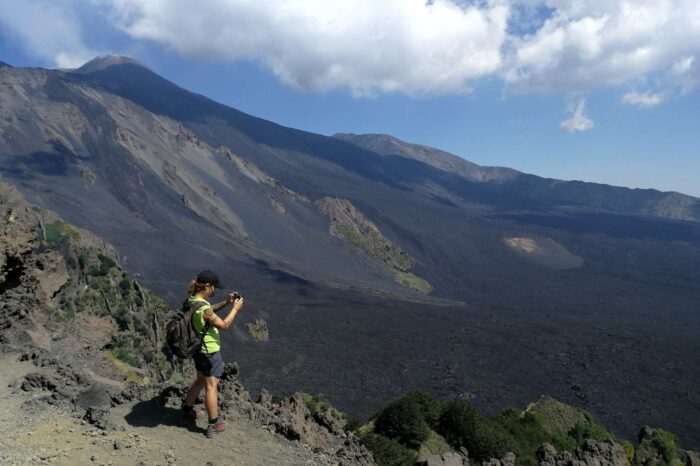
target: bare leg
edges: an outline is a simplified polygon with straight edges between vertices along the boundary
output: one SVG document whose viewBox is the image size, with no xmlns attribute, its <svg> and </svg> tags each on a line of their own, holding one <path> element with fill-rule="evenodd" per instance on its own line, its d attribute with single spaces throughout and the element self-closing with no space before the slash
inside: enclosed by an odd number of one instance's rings
<svg viewBox="0 0 700 466">
<path fill-rule="evenodd" d="M 186 406 L 193 406 L 199 394 L 206 384 L 206 378 L 201 372 L 197 371 L 197 377 L 195 381 L 189 389 L 187 395 L 185 403 Z"/>
<path fill-rule="evenodd" d="M 214 419 L 218 417 L 218 396 L 217 389 L 219 380 L 218 377 L 205 377 L 205 405 L 208 415 L 209 419 Z"/>
</svg>

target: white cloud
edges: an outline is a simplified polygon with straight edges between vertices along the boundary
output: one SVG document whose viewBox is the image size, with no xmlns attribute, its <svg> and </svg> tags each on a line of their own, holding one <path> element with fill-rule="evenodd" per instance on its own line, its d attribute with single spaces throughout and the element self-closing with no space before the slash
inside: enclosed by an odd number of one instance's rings
<svg viewBox="0 0 700 466">
<path fill-rule="evenodd" d="M 105 0 L 112 5 L 115 22 L 133 38 L 152 40 L 170 47 L 186 57 L 215 60 L 257 60 L 266 66 L 284 82 L 298 89 L 320 91 L 346 86 L 359 95 L 396 91 L 411 93 L 462 93 L 470 90 L 469 81 L 495 73 L 502 65 L 502 47 L 507 37 L 506 31 L 509 8 L 506 2 L 498 1 L 470 4 L 448 0 L 333 0 L 256 0 L 201 0 L 195 6 L 187 0 Z"/>
<path fill-rule="evenodd" d="M 49 66 L 55 66 L 61 68 L 75 68 L 96 55 L 96 52 L 85 46 L 81 38 L 81 26 L 76 14 L 74 0 L 60 0 L 56 1 L 44 0 L 19 1 L 13 0 L 0 0 L 0 23 L 6 34 L 9 33 L 19 39 L 21 45 L 32 54 L 46 61 Z"/>
<path fill-rule="evenodd" d="M 624 84 L 655 73 L 670 71 L 678 61 L 700 53 L 700 3 L 696 0 L 555 0 L 533 1 L 523 0 L 519 3 L 532 6 L 545 5 L 552 9 L 552 14 L 535 33 L 527 36 L 510 38 L 511 51 L 501 72 L 507 83 L 516 90 L 524 92 L 583 92 Z"/>
<path fill-rule="evenodd" d="M 678 88 L 681 95 L 697 90 L 700 86 L 700 69 L 694 56 L 689 56 L 675 62 L 670 70 L 665 77 L 667 83 Z"/>
<path fill-rule="evenodd" d="M 651 107 L 656 106 L 663 102 L 667 99 L 667 95 L 660 93 L 655 94 L 653 93 L 640 93 L 633 91 L 625 94 L 622 98 L 623 102 L 630 105 L 641 107 Z"/>
<path fill-rule="evenodd" d="M 98 16 L 136 41 L 151 41 L 188 58 L 221 62 L 246 60 L 258 62 L 287 84 L 301 90 L 321 92 L 338 88 L 348 88 L 356 95 L 372 95 L 383 92 L 402 92 L 410 94 L 449 94 L 469 92 L 474 82 L 482 78 L 499 77 L 506 83 L 506 92 L 584 93 L 608 87 L 633 86 L 621 101 L 634 105 L 648 106 L 700 89 L 700 0 L 689 0 L 255 0 L 0 0 L 0 26 L 26 49 L 55 66 L 74 67 L 97 54 L 82 31 L 91 29 L 87 22 Z"/>
<path fill-rule="evenodd" d="M 588 131 L 594 127 L 594 123 L 586 114 L 586 107 L 585 99 L 581 98 L 578 102 L 573 110 L 571 117 L 561 122 L 560 127 L 565 130 L 571 133 Z"/>
</svg>

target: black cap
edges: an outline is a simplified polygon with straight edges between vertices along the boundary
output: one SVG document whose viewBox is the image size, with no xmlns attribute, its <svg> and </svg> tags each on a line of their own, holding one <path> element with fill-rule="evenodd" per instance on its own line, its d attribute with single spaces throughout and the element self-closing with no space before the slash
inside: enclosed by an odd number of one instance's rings
<svg viewBox="0 0 700 466">
<path fill-rule="evenodd" d="M 196 278 L 196 281 L 200 283 L 212 284 L 215 288 L 221 288 L 224 286 L 220 282 L 217 274 L 208 270 L 206 270 L 199 273 Z"/>
</svg>

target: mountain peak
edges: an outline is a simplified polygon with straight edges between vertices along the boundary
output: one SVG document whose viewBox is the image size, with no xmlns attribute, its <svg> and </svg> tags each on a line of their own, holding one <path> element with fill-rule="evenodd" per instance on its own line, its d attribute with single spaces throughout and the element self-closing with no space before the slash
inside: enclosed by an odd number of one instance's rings
<svg viewBox="0 0 700 466">
<path fill-rule="evenodd" d="M 106 55 L 104 56 L 98 56 L 92 59 L 74 71 L 75 72 L 83 74 L 88 74 L 106 69 L 112 66 L 119 65 L 134 65 L 146 68 L 146 66 L 131 57 L 116 55 Z"/>
</svg>

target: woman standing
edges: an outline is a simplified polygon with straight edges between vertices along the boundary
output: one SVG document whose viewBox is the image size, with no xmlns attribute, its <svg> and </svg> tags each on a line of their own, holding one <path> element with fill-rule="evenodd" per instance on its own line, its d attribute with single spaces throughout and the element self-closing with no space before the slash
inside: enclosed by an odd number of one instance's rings
<svg viewBox="0 0 700 466">
<path fill-rule="evenodd" d="M 206 433 L 207 437 L 211 437 L 216 433 L 223 432 L 226 427 L 226 422 L 219 419 L 218 412 L 218 396 L 217 387 L 223 371 L 223 362 L 220 351 L 220 337 L 219 330 L 226 330 L 231 326 L 236 315 L 244 304 L 244 300 L 236 293 L 230 293 L 225 301 L 212 305 L 206 300 L 222 287 L 217 275 L 213 271 L 202 271 L 190 284 L 188 303 L 191 309 L 195 309 L 192 317 L 194 327 L 198 334 L 205 332 L 202 348 L 194 355 L 194 360 L 197 376 L 195 381 L 190 388 L 182 408 L 184 415 L 191 420 L 195 420 L 201 417 L 201 412 L 194 410 L 193 405 L 203 388 L 205 392 L 205 405 L 209 420 Z M 231 309 L 226 317 L 222 319 L 214 312 L 232 303 Z"/>
</svg>

